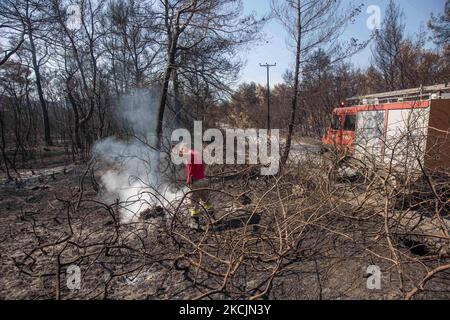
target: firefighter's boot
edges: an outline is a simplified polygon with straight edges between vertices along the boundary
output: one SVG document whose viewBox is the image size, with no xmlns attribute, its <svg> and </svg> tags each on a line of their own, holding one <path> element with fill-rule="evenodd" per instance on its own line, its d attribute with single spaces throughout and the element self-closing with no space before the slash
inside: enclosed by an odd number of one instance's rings
<svg viewBox="0 0 450 320">
<path fill-rule="evenodd" d="M 215 219 L 215 214 L 214 216 L 215 211 L 214 207 L 209 203 L 208 202 L 200 201 L 200 203 L 210 217 L 210 218 Z"/>
<path fill-rule="evenodd" d="M 201 230 L 200 224 L 199 221 L 199 211 L 193 208 L 189 209 L 190 214 L 190 218 L 189 227 L 190 228 L 194 230 Z"/>
</svg>

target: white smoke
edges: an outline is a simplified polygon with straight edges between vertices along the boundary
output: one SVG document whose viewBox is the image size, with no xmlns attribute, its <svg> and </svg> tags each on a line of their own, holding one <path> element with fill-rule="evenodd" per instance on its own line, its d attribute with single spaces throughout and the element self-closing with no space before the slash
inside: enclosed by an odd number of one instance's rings
<svg viewBox="0 0 450 320">
<path fill-rule="evenodd" d="M 184 190 L 176 189 L 160 171 L 167 160 L 161 153 L 154 148 L 156 140 L 156 127 L 157 93 L 153 91 L 139 89 L 121 97 L 119 103 L 119 114 L 126 125 L 132 136 L 126 140 L 121 140 L 115 137 L 109 137 L 94 144 L 93 153 L 95 157 L 109 164 L 111 168 L 102 175 L 101 182 L 104 188 L 102 198 L 108 201 L 119 199 L 121 218 L 122 223 L 135 221 L 143 211 L 157 205 L 169 208 L 173 201 L 182 197 Z"/>
</svg>

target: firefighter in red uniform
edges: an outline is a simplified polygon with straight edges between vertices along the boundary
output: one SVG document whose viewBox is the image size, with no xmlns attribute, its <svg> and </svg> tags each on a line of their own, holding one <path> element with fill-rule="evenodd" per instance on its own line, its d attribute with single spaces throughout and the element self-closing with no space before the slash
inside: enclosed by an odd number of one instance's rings
<svg viewBox="0 0 450 320">
<path fill-rule="evenodd" d="M 209 203 L 209 198 L 208 183 L 205 176 L 205 165 L 202 158 L 200 162 L 201 155 L 195 150 L 182 147 L 179 151 L 179 156 L 186 156 L 191 159 L 186 164 L 186 183 L 191 190 L 189 197 L 189 211 L 191 220 L 190 223 L 190 227 L 194 229 L 200 229 L 199 220 L 201 212 L 205 211 L 212 216 L 214 212 L 213 206 Z M 198 157 L 197 161 L 194 160 Z"/>
</svg>

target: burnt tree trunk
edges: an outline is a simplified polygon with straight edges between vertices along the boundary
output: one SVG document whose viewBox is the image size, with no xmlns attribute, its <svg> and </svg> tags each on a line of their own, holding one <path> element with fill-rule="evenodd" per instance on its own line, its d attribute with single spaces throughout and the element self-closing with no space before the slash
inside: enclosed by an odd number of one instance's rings
<svg viewBox="0 0 450 320">
<path fill-rule="evenodd" d="M 301 39 L 302 35 L 301 14 L 301 1 L 299 0 L 297 2 L 297 28 L 296 51 L 296 56 L 294 78 L 294 84 L 292 101 L 291 106 L 291 112 L 290 121 L 288 127 L 288 135 L 286 140 L 286 144 L 281 161 L 282 166 L 286 164 L 290 151 L 293 132 L 296 115 L 297 103 L 298 99 L 299 87 L 300 59 L 301 55 Z"/>
<path fill-rule="evenodd" d="M 28 21 L 27 28 L 28 36 L 30 44 L 30 48 L 32 59 L 33 68 L 35 73 L 36 83 L 37 90 L 40 104 L 42 110 L 44 129 L 44 139 L 47 146 L 52 146 L 53 144 L 51 137 L 50 125 L 47 107 L 43 92 L 41 81 L 40 67 L 37 60 L 37 56 L 36 49 L 32 32 L 32 27 L 30 22 Z"/>
<path fill-rule="evenodd" d="M 177 46 L 178 34 L 177 34 L 172 37 L 168 51 L 168 60 L 167 65 L 165 70 L 163 84 L 161 90 L 161 94 L 157 117 L 156 138 L 157 139 L 155 148 L 161 149 L 162 145 L 163 124 L 164 118 L 164 114 L 167 101 L 169 85 L 173 69 L 174 69 L 175 65 L 176 50 Z"/>
<path fill-rule="evenodd" d="M 77 102 L 75 100 L 71 91 L 70 90 L 69 85 L 67 85 L 68 89 L 67 95 L 73 110 L 74 116 L 74 137 L 76 146 L 80 151 L 83 147 L 82 142 L 80 136 L 80 119 Z"/>
<path fill-rule="evenodd" d="M 7 176 L 7 180 L 9 181 L 12 180 L 12 177 L 9 171 L 8 164 L 8 158 L 6 152 L 6 146 L 5 133 L 2 114 L 0 111 L 0 124 L 1 142 L 0 149 L 2 154 L 3 160 L 5 167 L 5 171 Z"/>
</svg>

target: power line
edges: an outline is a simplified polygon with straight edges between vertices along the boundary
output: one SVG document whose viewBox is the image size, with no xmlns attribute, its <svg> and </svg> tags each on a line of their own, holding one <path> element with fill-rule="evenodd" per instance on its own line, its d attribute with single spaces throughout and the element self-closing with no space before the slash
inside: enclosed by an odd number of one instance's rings
<svg viewBox="0 0 450 320">
<path fill-rule="evenodd" d="M 259 63 L 260 67 L 265 67 L 267 72 L 267 129 L 270 130 L 270 86 L 269 79 L 270 67 L 272 67 L 276 66 L 276 63 L 272 64 L 267 64 L 269 63 L 263 64 Z"/>
</svg>

